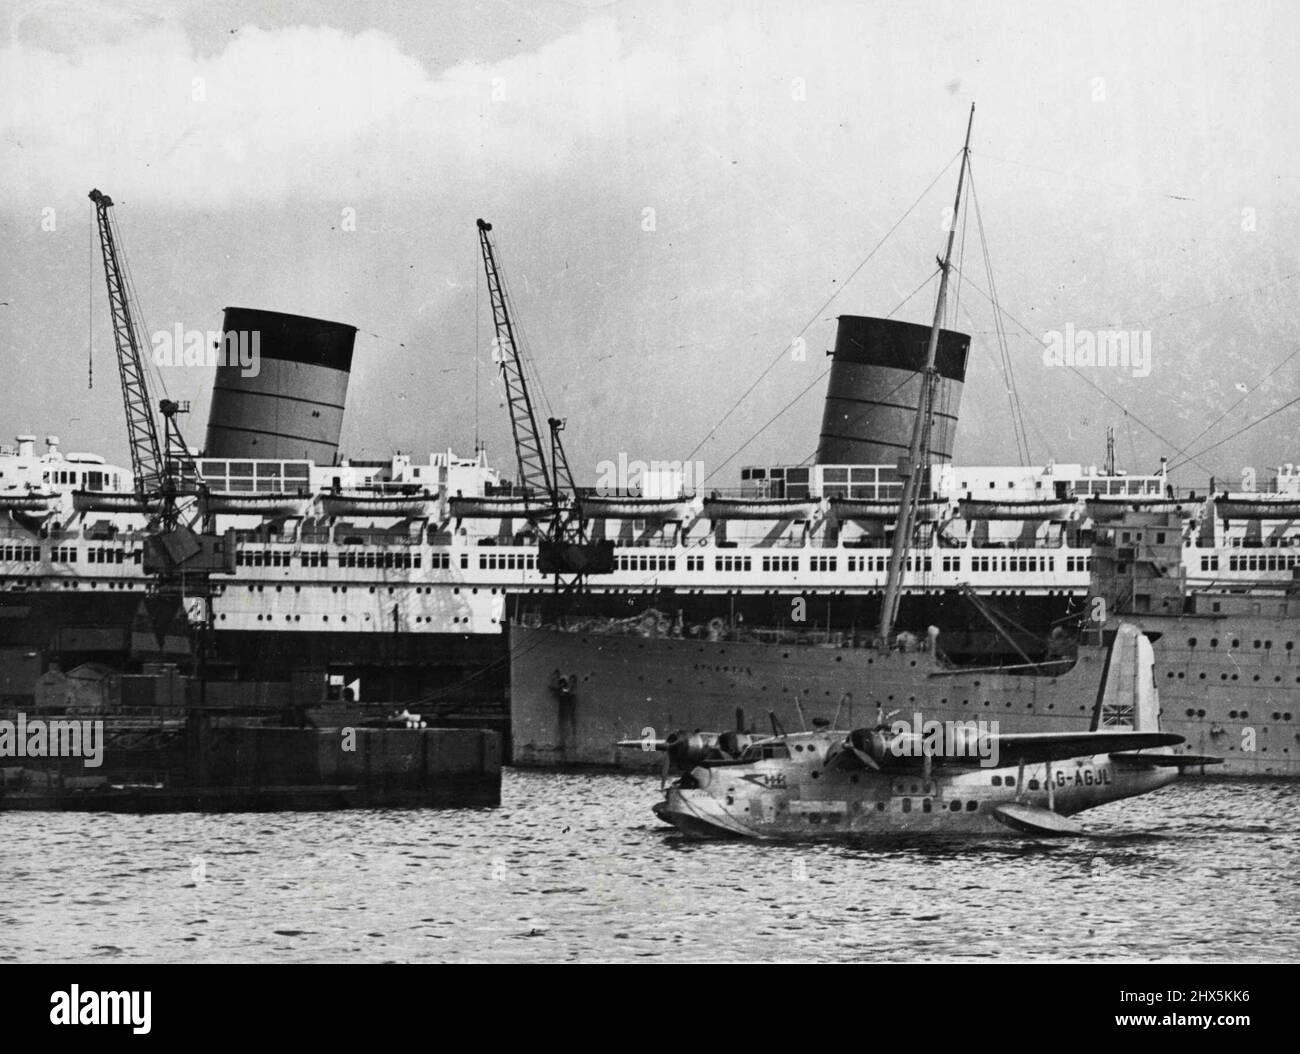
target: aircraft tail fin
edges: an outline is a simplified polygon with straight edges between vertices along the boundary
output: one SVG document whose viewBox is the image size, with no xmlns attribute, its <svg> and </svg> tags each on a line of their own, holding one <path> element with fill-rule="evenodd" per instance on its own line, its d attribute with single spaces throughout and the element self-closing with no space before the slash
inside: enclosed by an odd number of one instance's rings
<svg viewBox="0 0 1300 1054">
<path fill-rule="evenodd" d="M 1154 673 L 1154 653 L 1150 640 L 1133 625 L 1126 623 L 1119 625 L 1107 656 L 1106 664 L 1099 690 L 1092 728 L 1096 730 L 1111 728 L 1131 728 L 1137 731 L 1159 731 L 1159 702 Z"/>
</svg>

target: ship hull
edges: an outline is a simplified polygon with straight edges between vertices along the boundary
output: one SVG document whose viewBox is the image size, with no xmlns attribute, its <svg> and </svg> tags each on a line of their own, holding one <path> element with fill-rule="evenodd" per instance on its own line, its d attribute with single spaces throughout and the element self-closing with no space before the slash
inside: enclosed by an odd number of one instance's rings
<svg viewBox="0 0 1300 1054">
<path fill-rule="evenodd" d="M 794 592 L 773 590 L 711 593 L 664 589 L 593 591 L 559 597 L 552 593 L 519 593 L 511 597 L 508 609 L 513 620 L 552 623 L 561 615 L 568 626 L 581 625 L 589 618 L 595 626 L 607 620 L 634 621 L 665 628 L 676 621 L 685 636 L 705 636 L 728 625 L 751 627 L 772 637 L 826 636 L 842 642 L 870 642 L 880 621 L 881 592 L 850 593 L 836 590 Z M 1028 632 L 1017 627 L 1052 627 L 1070 620 L 1080 612 L 1086 598 L 1066 591 L 1052 592 L 999 591 L 981 599 L 1003 616 L 1003 626 L 996 631 L 967 595 L 951 588 L 909 592 L 900 600 L 899 625 L 918 637 L 925 637 L 930 627 L 939 631 L 944 655 L 958 663 L 1015 662 L 1043 658 L 1046 632 Z"/>
<path fill-rule="evenodd" d="M 512 758 L 516 765 L 545 767 L 587 765 L 649 770 L 662 765 L 662 754 L 615 746 L 619 739 L 662 738 L 675 731 L 769 730 L 771 712 L 785 730 L 796 730 L 822 717 L 844 727 L 875 724 L 878 719 L 996 720 L 1002 732 L 1082 731 L 1091 726 L 1105 663 L 1104 648 L 1081 646 L 1072 665 L 1053 676 L 1029 675 L 1023 671 L 948 667 L 926 651 L 880 652 L 870 648 L 808 646 L 586 633 L 513 625 L 510 629 Z M 1189 752 L 1225 757 L 1214 775 L 1300 777 L 1300 698 L 1294 649 L 1286 649 L 1276 622 L 1235 620 L 1232 627 L 1151 618 L 1143 628 L 1155 636 L 1156 680 L 1161 696 L 1161 728 L 1185 737 Z M 1246 649 L 1205 648 L 1210 636 L 1240 640 Z M 1273 639 L 1273 648 L 1253 648 L 1256 640 Z"/>
<path fill-rule="evenodd" d="M 0 707 L 20 708 L 60 702 L 68 694 L 63 677 L 52 670 L 70 672 L 85 664 L 96 670 L 128 674 L 154 662 L 173 665 L 188 675 L 206 672 L 205 703 L 232 710 L 278 708 L 288 712 L 345 700 L 403 705 L 431 718 L 473 717 L 480 725 L 506 731 L 507 642 L 503 633 L 294 631 L 214 629 L 202 641 L 192 633 L 179 602 L 150 597 L 138 589 L 89 594 L 31 590 L 0 592 Z M 130 705 L 141 701 L 130 676 L 106 694 L 104 701 Z"/>
</svg>

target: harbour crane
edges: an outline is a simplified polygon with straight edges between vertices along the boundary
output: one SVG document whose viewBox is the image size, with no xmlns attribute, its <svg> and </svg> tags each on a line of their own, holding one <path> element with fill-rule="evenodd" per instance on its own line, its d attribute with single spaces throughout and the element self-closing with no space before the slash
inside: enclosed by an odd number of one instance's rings
<svg viewBox="0 0 1300 1054">
<path fill-rule="evenodd" d="M 149 518 L 144 566 L 161 592 L 196 593 L 205 596 L 208 573 L 234 573 L 234 539 L 196 532 L 185 521 L 187 510 L 201 513 L 205 487 L 175 419 L 189 410 L 189 403 L 164 398 L 158 404 L 162 419 L 161 430 L 153 412 L 137 323 L 110 210 L 114 201 L 95 188 L 88 194 L 95 208 L 124 407 L 136 499 Z M 182 507 L 186 498 L 199 499 L 193 511 Z"/>
<path fill-rule="evenodd" d="M 568 575 L 567 587 L 579 586 L 586 575 L 614 571 L 613 541 L 589 541 L 582 515 L 581 503 L 561 437 L 567 421 L 549 416 L 549 461 L 525 375 L 524 362 L 516 338 L 516 331 L 490 234 L 493 225 L 480 218 L 477 225 L 495 331 L 494 352 L 505 386 L 519 471 L 519 482 L 529 519 L 539 533 L 538 571 L 555 576 L 558 585 Z M 532 498 L 541 497 L 542 501 L 535 514 L 531 507 Z"/>
</svg>

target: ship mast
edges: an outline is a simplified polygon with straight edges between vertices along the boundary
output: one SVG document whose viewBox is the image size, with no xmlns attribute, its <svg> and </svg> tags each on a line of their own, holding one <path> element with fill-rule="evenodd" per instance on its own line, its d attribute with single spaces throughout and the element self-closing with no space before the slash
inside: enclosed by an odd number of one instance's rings
<svg viewBox="0 0 1300 1054">
<path fill-rule="evenodd" d="M 925 365 L 921 375 L 921 385 L 908 453 L 899 466 L 903 484 L 881 611 L 878 636 L 882 646 L 888 646 L 899 608 L 903 570 L 915 526 L 921 479 L 927 472 L 926 458 L 933 393 L 937 376 L 936 362 L 958 216 L 968 160 L 974 108 L 972 103 L 944 257 L 939 263 L 940 277 L 933 322 L 928 342 Z"/>
</svg>

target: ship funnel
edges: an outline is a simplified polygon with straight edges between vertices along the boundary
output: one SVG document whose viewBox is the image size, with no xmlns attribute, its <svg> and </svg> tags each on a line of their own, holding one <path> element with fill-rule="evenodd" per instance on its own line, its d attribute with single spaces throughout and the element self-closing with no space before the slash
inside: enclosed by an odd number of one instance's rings
<svg viewBox="0 0 1300 1054">
<path fill-rule="evenodd" d="M 930 326 L 877 318 L 840 315 L 816 461 L 820 464 L 893 464 L 908 451 L 931 330 Z M 930 439 L 931 461 L 950 461 L 971 338 L 965 334 L 941 329 L 936 358 L 938 375 L 933 405 L 933 424 Z"/>
<path fill-rule="evenodd" d="M 353 326 L 313 318 L 246 308 L 226 307 L 207 432 L 205 454 L 211 458 L 309 459 L 325 465 L 334 463 L 338 449 L 356 331 Z"/>
</svg>

